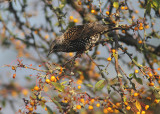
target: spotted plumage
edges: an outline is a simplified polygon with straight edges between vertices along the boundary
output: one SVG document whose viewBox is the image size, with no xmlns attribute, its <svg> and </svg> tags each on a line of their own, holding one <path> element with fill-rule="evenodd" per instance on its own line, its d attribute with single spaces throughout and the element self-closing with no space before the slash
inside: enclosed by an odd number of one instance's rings
<svg viewBox="0 0 160 114">
<path fill-rule="evenodd" d="M 53 52 L 82 52 L 88 50 L 94 46 L 97 42 L 99 39 L 101 34 L 105 33 L 103 32 L 108 32 L 109 26 L 110 25 L 103 25 L 97 22 L 93 22 L 95 23 L 90 23 L 82 25 L 79 25 L 72 27 L 65 32 L 65 33 L 58 37 L 53 41 L 51 45 L 49 54 L 48 55 L 52 53 Z"/>
</svg>

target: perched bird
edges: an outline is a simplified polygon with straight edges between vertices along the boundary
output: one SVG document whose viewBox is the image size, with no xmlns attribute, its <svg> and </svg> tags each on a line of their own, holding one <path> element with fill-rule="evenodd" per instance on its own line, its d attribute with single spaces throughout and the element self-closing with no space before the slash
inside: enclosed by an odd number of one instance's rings
<svg viewBox="0 0 160 114">
<path fill-rule="evenodd" d="M 88 23 L 83 25 L 79 25 L 72 27 L 69 29 L 64 33 L 60 36 L 55 39 L 51 44 L 49 54 L 48 52 L 48 56 L 53 52 L 72 52 L 83 53 L 85 51 L 90 49 L 95 46 L 95 45 L 98 41 L 100 37 L 100 35 L 115 29 L 116 28 L 110 25 L 104 25 L 97 22 L 93 22 L 95 23 Z"/>
</svg>

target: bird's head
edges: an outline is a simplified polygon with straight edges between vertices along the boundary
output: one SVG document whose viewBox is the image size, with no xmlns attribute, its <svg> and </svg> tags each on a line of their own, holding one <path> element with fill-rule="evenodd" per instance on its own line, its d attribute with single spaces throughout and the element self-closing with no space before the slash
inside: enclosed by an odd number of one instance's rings
<svg viewBox="0 0 160 114">
<path fill-rule="evenodd" d="M 63 47 L 62 42 L 62 38 L 60 37 L 56 39 L 51 43 L 50 48 L 50 50 L 47 56 L 48 57 L 51 53 L 56 52 L 60 52 L 61 51 Z"/>
</svg>

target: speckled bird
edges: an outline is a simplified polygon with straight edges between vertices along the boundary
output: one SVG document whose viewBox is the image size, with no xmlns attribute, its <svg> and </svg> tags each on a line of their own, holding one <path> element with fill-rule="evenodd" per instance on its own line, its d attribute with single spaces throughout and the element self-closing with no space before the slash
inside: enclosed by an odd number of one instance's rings
<svg viewBox="0 0 160 114">
<path fill-rule="evenodd" d="M 93 22 L 95 23 L 86 23 L 88 24 L 74 26 L 70 28 L 63 34 L 55 39 L 52 43 L 50 47 L 50 50 L 48 54 L 49 55 L 53 52 L 76 52 L 81 53 L 85 51 L 90 49 L 95 46 L 95 45 L 98 41 L 100 39 L 100 35 L 105 33 L 111 30 L 112 30 L 113 27 L 108 25 L 104 25 L 97 22 Z"/>
</svg>

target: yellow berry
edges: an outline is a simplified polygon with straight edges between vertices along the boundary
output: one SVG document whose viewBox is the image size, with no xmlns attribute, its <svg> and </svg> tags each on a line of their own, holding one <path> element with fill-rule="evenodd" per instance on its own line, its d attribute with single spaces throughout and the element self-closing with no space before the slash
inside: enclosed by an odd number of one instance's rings
<svg viewBox="0 0 160 114">
<path fill-rule="evenodd" d="M 95 13 L 95 10 L 91 10 L 91 13 Z"/>
<path fill-rule="evenodd" d="M 69 19 L 72 20 L 73 20 L 73 16 L 70 16 Z"/>
<path fill-rule="evenodd" d="M 74 19 L 73 22 L 76 23 L 78 22 L 78 19 Z"/>
<path fill-rule="evenodd" d="M 135 73 L 138 73 L 140 71 L 136 70 L 135 69 Z"/>
<path fill-rule="evenodd" d="M 139 94 L 140 93 L 134 93 L 134 95 L 136 98 Z"/>
<path fill-rule="evenodd" d="M 140 114 L 140 112 L 138 112 L 135 114 Z"/>
<path fill-rule="evenodd" d="M 81 105 L 77 105 L 76 108 L 77 109 L 81 109 Z"/>
<path fill-rule="evenodd" d="M 93 108 L 93 106 L 89 105 L 88 108 L 90 110 L 94 109 Z"/>
<path fill-rule="evenodd" d="M 126 105 L 128 105 L 128 103 L 126 102 L 123 103 Z"/>
<path fill-rule="evenodd" d="M 143 30 L 143 26 L 141 26 L 140 25 L 139 30 Z"/>
<path fill-rule="evenodd" d="M 50 80 L 48 79 L 45 80 L 46 83 L 50 83 Z"/>
<path fill-rule="evenodd" d="M 34 102 L 32 100 L 30 103 L 31 106 L 34 106 Z"/>
<path fill-rule="evenodd" d="M 129 106 L 127 106 L 126 109 L 129 110 L 132 108 Z"/>
<path fill-rule="evenodd" d="M 78 86 L 78 89 L 81 89 L 81 86 Z"/>
<path fill-rule="evenodd" d="M 100 107 L 100 104 L 98 103 L 95 105 L 98 107 Z"/>
<path fill-rule="evenodd" d="M 112 60 L 110 56 L 109 58 L 108 56 L 107 61 L 111 61 Z"/>
<path fill-rule="evenodd" d="M 109 15 L 109 11 L 106 11 L 106 14 Z"/>
<path fill-rule="evenodd" d="M 34 90 L 38 91 L 40 89 L 38 88 L 40 87 L 36 86 L 35 85 Z"/>
<path fill-rule="evenodd" d="M 139 11 L 137 10 L 135 10 L 135 13 L 139 13 Z"/>
<path fill-rule="evenodd" d="M 122 5 L 121 10 L 124 10 L 126 8 L 123 6 Z"/>
<path fill-rule="evenodd" d="M 146 105 L 145 108 L 146 111 L 149 107 L 149 105 Z"/>
<path fill-rule="evenodd" d="M 57 80 L 55 76 L 51 76 L 50 80 L 53 82 L 56 82 Z"/>
<path fill-rule="evenodd" d="M 145 114 L 145 111 L 142 111 L 141 114 Z"/>
</svg>

